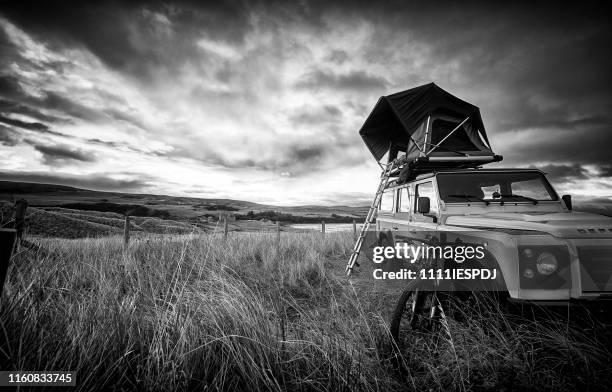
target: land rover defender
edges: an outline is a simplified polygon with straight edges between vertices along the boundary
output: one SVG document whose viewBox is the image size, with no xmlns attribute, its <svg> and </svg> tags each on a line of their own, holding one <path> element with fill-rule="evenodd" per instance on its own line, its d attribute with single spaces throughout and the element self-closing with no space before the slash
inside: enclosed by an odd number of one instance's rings
<svg viewBox="0 0 612 392">
<path fill-rule="evenodd" d="M 382 169 L 379 186 L 347 266 L 348 275 L 358 264 L 358 259 L 366 237 L 387 248 L 403 243 L 424 243 L 435 248 L 436 244 L 450 245 L 470 244 L 487 250 L 478 267 L 495 268 L 495 282 L 481 286 L 452 282 L 456 286 L 439 285 L 441 278 L 433 279 L 435 285 L 423 288 L 419 279 L 413 279 L 405 285 L 392 318 L 391 333 L 396 338 L 403 313 L 408 313 L 411 328 L 416 321 L 415 314 L 429 312 L 432 319 L 442 307 L 436 297 L 438 289 L 467 292 L 479 290 L 494 291 L 509 301 L 547 305 L 566 305 L 573 302 L 607 304 L 612 303 L 612 218 L 573 210 L 570 195 L 560 197 L 540 170 L 528 168 L 484 168 L 485 165 L 501 161 L 502 157 L 493 152 L 486 133 L 479 108 L 430 83 L 412 89 L 381 97 L 358 133 Z M 457 268 L 456 262 L 439 256 L 433 258 L 428 256 L 418 262 L 441 267 L 442 271 Z"/>
</svg>

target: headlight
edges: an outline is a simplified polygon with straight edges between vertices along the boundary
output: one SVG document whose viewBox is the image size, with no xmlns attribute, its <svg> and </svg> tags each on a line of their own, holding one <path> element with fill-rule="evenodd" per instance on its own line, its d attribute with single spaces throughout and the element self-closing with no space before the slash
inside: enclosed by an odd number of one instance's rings
<svg viewBox="0 0 612 392">
<path fill-rule="evenodd" d="M 552 253 L 546 252 L 542 252 L 537 256 L 536 266 L 539 273 L 543 275 L 551 275 L 557 270 L 558 266 L 558 261 L 556 257 Z"/>
</svg>

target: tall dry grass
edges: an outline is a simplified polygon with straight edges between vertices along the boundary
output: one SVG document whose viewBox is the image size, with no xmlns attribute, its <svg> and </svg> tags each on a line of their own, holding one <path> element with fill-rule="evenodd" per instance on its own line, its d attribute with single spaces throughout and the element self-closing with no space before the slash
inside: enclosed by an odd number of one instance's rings
<svg viewBox="0 0 612 392">
<path fill-rule="evenodd" d="M 200 388 L 204 384 L 215 390 L 329 390 L 353 389 L 373 390 L 396 382 L 378 373 L 376 345 L 378 321 L 363 319 L 354 307 L 345 307 L 348 293 L 337 280 L 326 274 L 326 260 L 345 256 L 350 242 L 341 235 L 331 235 L 323 242 L 317 234 L 284 235 L 278 247 L 272 234 L 238 234 L 224 240 L 217 236 L 151 236 L 134 242 L 125 255 L 119 238 L 76 240 L 40 240 L 43 253 L 18 255 L 10 271 L 2 303 L 1 319 L 3 330 L 3 369 L 73 369 L 78 371 L 80 387 L 85 390 L 104 389 L 110 386 L 156 390 L 183 390 Z"/>
<path fill-rule="evenodd" d="M 227 241 L 216 235 L 150 236 L 136 239 L 125 254 L 119 237 L 76 240 L 39 239 L 40 253 L 19 252 L 10 268 L 0 310 L 0 364 L 3 370 L 77 370 L 79 390 L 240 390 L 376 391 L 381 390 L 470 390 L 535 385 L 535 389 L 568 389 L 587 384 L 567 376 L 581 371 L 591 377 L 588 385 L 597 387 L 604 380 L 605 360 L 611 357 L 605 346 L 581 331 L 560 330 L 557 326 L 508 321 L 498 310 L 480 304 L 455 310 L 467 313 L 460 322 L 448 318 L 442 332 L 434 336 L 415 335 L 402 360 L 410 369 L 406 372 L 396 369 L 387 333 L 387 318 L 398 293 L 363 282 L 351 286 L 341 275 L 353 242 L 349 233 L 330 233 L 322 240 L 320 234 L 283 233 L 279 247 L 275 234 L 232 233 Z"/>
</svg>

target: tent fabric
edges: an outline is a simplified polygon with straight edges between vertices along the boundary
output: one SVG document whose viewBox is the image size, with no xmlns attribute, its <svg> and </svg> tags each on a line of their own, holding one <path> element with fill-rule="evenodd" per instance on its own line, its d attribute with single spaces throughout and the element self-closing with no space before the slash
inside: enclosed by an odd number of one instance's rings
<svg viewBox="0 0 612 392">
<path fill-rule="evenodd" d="M 431 154 L 434 155 L 462 156 L 467 155 L 493 155 L 486 135 L 479 108 L 454 96 L 433 83 L 381 97 L 363 125 L 359 132 L 369 150 L 378 161 L 388 153 L 391 158 L 399 152 L 405 152 L 409 159 Z M 465 123 L 437 147 L 433 146 L 444 139 L 455 127 L 469 117 Z"/>
</svg>

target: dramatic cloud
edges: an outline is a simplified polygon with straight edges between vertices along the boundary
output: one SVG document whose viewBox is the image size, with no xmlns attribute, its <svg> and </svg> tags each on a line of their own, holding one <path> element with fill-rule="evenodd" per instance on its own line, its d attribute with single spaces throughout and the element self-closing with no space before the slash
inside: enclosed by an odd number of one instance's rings
<svg viewBox="0 0 612 392">
<path fill-rule="evenodd" d="M 48 126 L 37 122 L 27 122 L 2 116 L 0 116 L 0 122 L 9 125 L 29 130 L 45 132 L 49 130 Z"/>
<path fill-rule="evenodd" d="M 545 165 L 537 167 L 549 176 L 548 177 L 551 181 L 558 182 L 562 182 L 574 180 L 581 180 L 590 178 L 589 172 L 586 168 L 577 164 L 572 165 Z"/>
<path fill-rule="evenodd" d="M 63 119 L 56 117 L 47 115 L 31 107 L 15 102 L 0 99 L 0 113 L 13 114 L 17 114 L 22 115 L 44 122 L 61 122 Z M 48 130 L 48 127 L 43 127 L 47 130 Z M 15 121 L 10 119 L 9 119 L 9 121 Z"/>
<path fill-rule="evenodd" d="M 610 165 L 599 166 L 599 171 L 598 175 L 601 177 L 612 177 L 612 164 Z"/>
<path fill-rule="evenodd" d="M 133 190 L 208 197 L 229 197 L 277 204 L 356 204 L 371 198 L 380 170 L 356 133 L 379 97 L 431 81 L 480 107 L 493 149 L 505 157 L 502 166 L 541 167 L 561 192 L 608 198 L 612 195 L 612 166 L 608 151 L 612 141 L 611 43 L 612 29 L 601 4 L 586 2 L 570 6 L 502 4 L 423 4 L 392 2 L 383 5 L 364 2 L 218 2 L 208 4 L 186 1 L 162 2 L 23 2 L 0 5 L 0 162 L 5 176 L 51 182 L 117 190 L 121 183 Z"/>
<path fill-rule="evenodd" d="M 336 123 L 342 120 L 342 112 L 338 107 L 331 105 L 324 105 L 322 106 L 308 107 L 306 108 L 298 109 L 295 114 L 292 114 L 289 119 L 293 126 L 298 127 L 305 125 L 309 126 L 315 124 L 321 125 L 327 123 Z"/>
<path fill-rule="evenodd" d="M 33 143 L 35 150 L 43 154 L 44 161 L 49 165 L 55 165 L 62 164 L 67 161 L 72 160 L 84 162 L 90 162 L 94 160 L 94 157 L 83 151 L 77 149 L 73 149 L 67 146 L 57 145 L 43 145 Z"/>
<path fill-rule="evenodd" d="M 0 144 L 4 145 L 9 147 L 17 145 L 19 141 L 15 133 L 9 128 L 0 124 Z"/>
<path fill-rule="evenodd" d="M 319 89 L 323 88 L 333 90 L 352 90 L 357 91 L 362 90 L 375 89 L 382 90 L 386 88 L 389 83 L 384 78 L 368 74 L 363 71 L 355 71 L 345 74 L 336 74 L 328 70 L 325 71 L 318 69 L 304 75 L 296 84 L 296 87 L 310 89 Z M 334 53 L 329 57 L 333 60 Z"/>
</svg>

